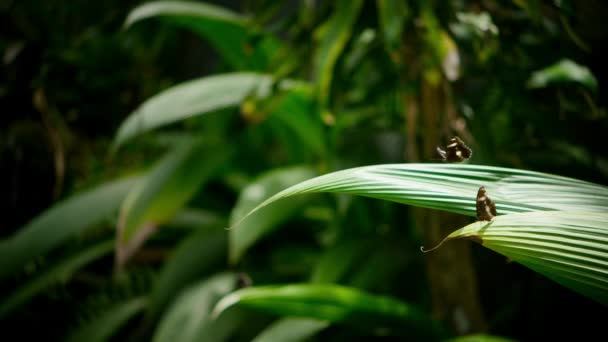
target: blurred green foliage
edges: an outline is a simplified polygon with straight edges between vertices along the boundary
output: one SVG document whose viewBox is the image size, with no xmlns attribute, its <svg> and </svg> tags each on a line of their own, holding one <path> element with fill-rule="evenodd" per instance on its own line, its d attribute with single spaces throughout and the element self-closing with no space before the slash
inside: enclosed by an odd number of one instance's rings
<svg viewBox="0 0 608 342">
<path fill-rule="evenodd" d="M 486 332 L 520 340 L 563 336 L 563 331 L 601 331 L 607 309 L 481 247 L 473 247 L 470 261 L 476 271 L 472 296 L 444 292 L 463 302 L 438 310 L 437 281 L 428 271 L 433 265 L 418 249 L 430 239 L 426 224 L 434 219 L 453 230 L 467 223 L 440 216 L 438 211 L 415 212 L 400 204 L 339 194 L 273 202 L 236 226 L 248 211 L 278 191 L 316 175 L 360 165 L 406 162 L 435 162 L 434 148 L 457 134 L 475 151 L 470 163 L 544 171 L 603 184 L 608 174 L 608 162 L 603 134 L 607 131 L 606 104 L 606 4 L 599 1 L 358 1 L 282 1 L 257 0 L 200 2 L 166 1 L 5 1 L 0 1 L 0 161 L 3 186 L 0 252 L 1 324 L 4 335 L 30 339 L 200 340 L 238 341 L 278 339 L 351 340 L 355 338 L 417 340 Z M 482 317 L 476 321 L 468 310 L 471 299 L 481 307 Z M 254 288 L 237 290 L 251 278 Z M 470 340 L 499 338 L 474 334 Z M 405 203 L 447 209 L 414 201 Z"/>
</svg>

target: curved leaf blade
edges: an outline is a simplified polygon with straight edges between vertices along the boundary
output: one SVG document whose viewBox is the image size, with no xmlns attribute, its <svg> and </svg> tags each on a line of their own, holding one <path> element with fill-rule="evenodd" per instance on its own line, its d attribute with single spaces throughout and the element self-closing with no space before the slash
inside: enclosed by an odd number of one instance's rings
<svg viewBox="0 0 608 342">
<path fill-rule="evenodd" d="M 11 237 L 0 242 L 0 280 L 14 273 L 31 261 L 57 247 L 67 240 L 95 224 L 101 222 L 117 212 L 123 199 L 131 188 L 140 180 L 136 176 L 106 183 L 84 192 L 72 196 L 56 204 L 32 220 Z"/>
<path fill-rule="evenodd" d="M 287 318 L 275 322 L 265 329 L 252 342 L 272 342 L 276 341 L 293 342 L 302 341 L 314 336 L 315 334 L 329 326 L 329 322 L 309 319 Z"/>
<path fill-rule="evenodd" d="M 311 179 L 286 189 L 269 198 L 251 211 L 249 215 L 271 203 L 284 198 L 303 194 L 325 192 L 351 194 L 446 211 L 472 216 L 476 216 L 475 201 L 478 188 L 483 185 L 496 205 L 499 214 L 533 211 L 554 210 L 575 210 L 606 211 L 608 207 L 608 187 L 570 178 L 532 171 L 477 165 L 453 164 L 388 164 L 354 168 L 335 172 Z M 248 222 L 247 215 L 240 221 L 232 227 Z"/>
<path fill-rule="evenodd" d="M 229 255 L 231 263 L 236 263 L 248 248 L 263 236 L 269 233 L 279 225 L 297 212 L 306 202 L 307 198 L 301 198 L 295 201 L 276 203 L 268 206 L 256 213 L 252 219 L 241 225 L 236 226 L 229 231 L 230 255 Z M 314 169 L 304 166 L 298 166 L 269 171 L 243 189 L 231 214 L 231 224 L 237 221 L 272 194 L 283 188 L 305 180 L 317 174 Z"/>
<path fill-rule="evenodd" d="M 234 327 L 240 320 L 239 315 L 228 315 L 218 320 L 212 321 L 210 315 L 211 310 L 219 298 L 233 290 L 236 284 L 236 276 L 231 273 L 222 273 L 205 280 L 181 293 L 161 320 L 154 335 L 153 341 L 157 342 L 192 341 L 221 341 L 230 334 Z"/>
<path fill-rule="evenodd" d="M 318 95 L 321 107 L 326 107 L 329 98 L 334 66 L 351 36 L 354 24 L 358 17 L 363 4 L 362 0 L 341 0 L 335 5 L 336 9 L 330 19 L 321 27 L 319 32 L 322 36 L 313 62 L 314 74 L 318 90 Z"/>
<path fill-rule="evenodd" d="M 176 85 L 152 97 L 139 106 L 121 125 L 114 140 L 114 149 L 135 136 L 159 127 L 195 116 L 226 108 L 238 106 L 246 97 L 253 93 L 257 93 L 261 96 L 265 96 L 270 90 L 271 80 L 269 76 L 253 73 L 230 73 L 220 75 L 204 77 Z"/>
<path fill-rule="evenodd" d="M 183 1 L 157 1 L 144 4 L 132 10 L 125 22 L 125 26 L 128 27 L 145 19 L 154 18 L 162 18 L 176 25 L 192 31 L 208 41 L 231 66 L 242 70 L 261 70 L 265 68 L 279 47 L 279 41 L 266 33 L 259 32 L 250 25 L 246 17 L 225 8 L 206 3 Z"/>
<path fill-rule="evenodd" d="M 67 258 L 36 276 L 7 296 L 0 304 L 0 318 L 5 316 L 20 306 L 24 304 L 51 285 L 66 279 L 70 277 L 72 273 L 87 264 L 113 251 L 114 241 L 105 241 L 105 242 L 95 245 L 68 257 Z"/>
<path fill-rule="evenodd" d="M 192 141 L 178 146 L 168 153 L 125 198 L 122 208 L 118 226 L 117 257 L 118 264 L 122 265 L 158 226 L 172 218 L 178 210 L 182 208 L 200 188 L 205 181 L 209 179 L 214 172 L 227 161 L 231 154 L 231 150 L 217 151 L 209 154 L 205 146 L 198 141 Z"/>
<path fill-rule="evenodd" d="M 146 297 L 138 297 L 116 305 L 90 322 L 81 327 L 71 334 L 67 339 L 68 342 L 76 342 L 80 341 L 99 342 L 108 341 L 123 326 L 133 317 L 144 309 L 146 302 Z"/>
<path fill-rule="evenodd" d="M 563 59 L 554 64 L 533 73 L 527 83 L 528 88 L 543 88 L 554 84 L 565 83 L 577 83 L 593 91 L 597 90 L 597 80 L 588 68 L 578 64 L 569 59 Z"/>
<path fill-rule="evenodd" d="M 472 239 L 493 250 L 573 290 L 604 304 L 608 304 L 608 212 L 562 211 L 546 211 L 499 216 L 488 222 L 476 222 L 451 233 L 445 241 L 460 238 Z"/>
<path fill-rule="evenodd" d="M 172 299 L 193 281 L 204 274 L 209 273 L 216 267 L 225 263 L 225 256 L 227 248 L 227 235 L 224 229 L 220 230 L 208 231 L 204 230 L 193 234 L 182 242 L 176 249 L 174 253 L 164 266 L 153 288 L 148 309 L 148 316 L 151 321 L 155 321 Z"/>
<path fill-rule="evenodd" d="M 278 315 L 308 318 L 331 322 L 348 322 L 360 324 L 365 323 L 377 327 L 389 328 L 396 327 L 414 330 L 421 333 L 435 334 L 439 332 L 438 328 L 430 318 L 412 306 L 392 298 L 368 294 L 355 288 L 326 284 L 294 284 L 288 285 L 251 287 L 238 290 L 224 297 L 218 302 L 213 311 L 213 316 L 217 317 L 228 309 L 236 305 Z"/>
</svg>

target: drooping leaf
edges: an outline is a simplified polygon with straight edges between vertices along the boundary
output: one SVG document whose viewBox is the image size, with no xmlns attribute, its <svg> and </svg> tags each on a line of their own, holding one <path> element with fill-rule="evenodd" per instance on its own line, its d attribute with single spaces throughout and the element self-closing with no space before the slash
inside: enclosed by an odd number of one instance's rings
<svg viewBox="0 0 608 342">
<path fill-rule="evenodd" d="M 329 322 L 319 320 L 292 318 L 286 318 L 275 322 L 265 329 L 252 342 L 272 342 L 276 341 L 291 342 L 303 341 L 315 335 L 315 334 L 329 326 Z"/>
<path fill-rule="evenodd" d="M 484 246 L 501 254 L 569 288 L 604 304 L 608 304 L 608 212 L 566 211 L 545 211 L 539 212 L 513 214 L 495 217 L 491 222 L 479 221 L 464 227 L 450 234 L 445 241 L 462 238 L 471 239 L 480 243 Z"/>
<path fill-rule="evenodd" d="M 269 206 L 258 212 L 246 223 L 237 226 L 229 231 L 230 255 L 230 262 L 234 264 L 253 243 L 276 228 L 283 222 L 294 214 L 306 203 L 306 198 L 302 198 L 298 201 L 277 203 Z M 310 167 L 298 166 L 269 171 L 261 176 L 242 191 L 236 204 L 231 214 L 230 224 L 235 223 L 251 210 L 278 190 L 297 183 L 316 175 L 316 171 Z"/>
<path fill-rule="evenodd" d="M 313 62 L 314 77 L 317 87 L 319 101 L 322 108 L 325 108 L 330 97 L 330 89 L 335 65 L 338 59 L 351 36 L 354 24 L 358 17 L 364 1 L 358 0 L 340 0 L 335 5 L 335 9 L 331 17 L 319 29 L 317 33 L 321 35 L 320 40 Z"/>
<path fill-rule="evenodd" d="M 563 59 L 558 62 L 550 66 L 534 72 L 531 76 L 526 85 L 531 88 L 543 88 L 554 84 L 565 83 L 576 83 L 584 86 L 593 91 L 597 90 L 597 80 L 588 68 L 578 64 L 568 59 Z"/>
<path fill-rule="evenodd" d="M 210 313 L 219 298 L 233 290 L 236 284 L 236 276 L 231 273 L 223 273 L 212 277 L 197 284 L 182 292 L 162 318 L 155 332 L 153 341 L 157 342 L 192 341 L 222 341 L 232 333 L 241 319 L 240 314 L 235 311 L 216 320 L 211 320 Z"/>
<path fill-rule="evenodd" d="M 278 40 L 264 33 L 253 30 L 253 26 L 249 25 L 246 17 L 225 8 L 206 3 L 187 1 L 156 1 L 143 4 L 131 11 L 124 24 L 127 28 L 145 19 L 154 18 L 161 18 L 194 32 L 210 43 L 219 53 L 228 62 L 235 68 L 242 70 L 260 70 L 264 69 L 279 46 Z"/>
<path fill-rule="evenodd" d="M 177 146 L 164 157 L 127 196 L 122 207 L 118 226 L 119 236 L 117 243 L 117 260 L 121 266 L 132 253 L 133 253 L 158 226 L 172 218 L 200 188 L 203 183 L 221 166 L 227 161 L 231 154 L 230 148 L 210 152 L 200 141 L 194 141 Z"/>
<path fill-rule="evenodd" d="M 108 341 L 123 326 L 134 316 L 143 310 L 146 304 L 146 297 L 138 297 L 116 305 L 91 321 L 74 331 L 66 340 L 70 342 L 77 342 L 82 341 L 99 342 Z"/>
<path fill-rule="evenodd" d="M 225 261 L 225 257 L 227 249 L 227 234 L 225 229 L 217 230 L 202 230 L 193 234 L 181 243 L 176 249 L 174 253 L 162 268 L 158 279 L 155 283 L 150 298 L 150 303 L 148 307 L 148 317 L 151 321 L 155 321 L 163 310 L 178 293 L 197 279 L 221 266 Z"/>
<path fill-rule="evenodd" d="M 227 295 L 218 302 L 213 311 L 213 317 L 219 317 L 227 309 L 236 305 L 278 315 L 285 316 L 308 318 L 331 322 L 343 322 L 368 325 L 374 328 L 387 328 L 396 327 L 418 333 L 435 334 L 439 333 L 438 328 L 430 318 L 412 306 L 392 298 L 368 294 L 355 288 L 326 284 L 293 284 L 287 285 L 251 287 L 238 290 Z"/>
<path fill-rule="evenodd" d="M 91 226 L 111 217 L 111 215 L 118 211 L 121 202 L 128 192 L 137 182 L 138 178 L 132 177 L 102 184 L 85 192 L 74 195 L 56 204 L 39 215 L 19 230 L 11 237 L 0 242 L 0 279 L 5 278 L 22 268 L 29 262 L 56 248 L 67 240 L 72 238 Z"/>
<path fill-rule="evenodd" d="M 249 215 L 269 204 L 284 198 L 309 193 L 328 192 L 358 195 L 429 208 L 448 211 L 471 216 L 476 216 L 475 200 L 477 191 L 480 186 L 485 186 L 489 196 L 496 204 L 498 214 L 545 210 L 574 210 L 605 211 L 608 207 L 608 187 L 575 179 L 537 172 L 487 166 L 459 164 L 388 164 L 354 168 L 335 172 L 311 179 L 284 190 L 271 197 L 252 210 Z M 232 225 L 250 224 L 249 217 L 245 216 L 242 220 Z"/>
<path fill-rule="evenodd" d="M 69 256 L 57 264 L 43 271 L 22 285 L 12 293 L 5 296 L 0 304 L 0 318 L 4 317 L 15 309 L 24 304 L 53 284 L 69 279 L 73 272 L 87 264 L 113 251 L 114 241 L 106 241 Z"/>
<path fill-rule="evenodd" d="M 205 77 L 179 84 L 164 91 L 152 97 L 139 106 L 121 125 L 113 143 L 115 148 L 137 135 L 159 127 L 195 116 L 226 108 L 238 106 L 246 97 L 254 93 L 261 97 L 267 96 L 270 89 L 271 77 L 254 73 L 231 73 Z"/>
</svg>

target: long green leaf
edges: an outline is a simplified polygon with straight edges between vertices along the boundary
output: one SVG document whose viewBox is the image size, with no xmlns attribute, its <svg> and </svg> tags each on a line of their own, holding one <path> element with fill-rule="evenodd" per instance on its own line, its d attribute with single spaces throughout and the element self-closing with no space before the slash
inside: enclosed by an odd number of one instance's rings
<svg viewBox="0 0 608 342">
<path fill-rule="evenodd" d="M 106 241 L 79 252 L 68 257 L 56 265 L 47 269 L 22 285 L 12 293 L 7 295 L 0 304 L 0 318 L 5 316 L 15 309 L 24 304 L 45 289 L 55 283 L 64 281 L 70 277 L 72 273 L 87 264 L 113 251 L 114 241 Z"/>
<path fill-rule="evenodd" d="M 326 284 L 294 284 L 288 285 L 251 287 L 238 290 L 226 296 L 219 301 L 213 311 L 213 317 L 219 317 L 222 312 L 235 305 L 246 307 L 278 315 L 317 319 L 332 322 L 348 322 L 386 328 L 396 327 L 418 333 L 437 334 L 439 329 L 429 317 L 407 304 L 392 298 L 373 295 L 364 292 L 357 289 L 343 286 Z"/>
<path fill-rule="evenodd" d="M 341 0 L 336 3 L 334 12 L 327 22 L 321 27 L 319 32 L 321 36 L 319 45 L 313 61 L 314 75 L 317 86 L 319 100 L 322 107 L 326 107 L 330 94 L 331 84 L 335 65 L 339 57 L 351 36 L 354 24 L 356 21 L 362 7 L 363 0 Z"/>
<path fill-rule="evenodd" d="M 225 262 L 225 257 L 227 249 L 227 235 L 225 229 L 218 230 L 202 230 L 193 234 L 181 243 L 176 249 L 174 253 L 164 266 L 155 284 L 151 295 L 148 313 L 149 318 L 152 322 L 156 320 L 162 311 L 181 290 L 191 284 L 191 282 L 219 267 Z"/>
<path fill-rule="evenodd" d="M 286 342 L 294 342 L 306 340 L 329 326 L 329 322 L 325 321 L 308 319 L 286 318 L 275 322 L 265 329 L 252 342 L 273 342 L 277 341 Z"/>
<path fill-rule="evenodd" d="M 364 196 L 429 208 L 449 211 L 471 216 L 476 215 L 475 202 L 477 190 L 481 185 L 485 186 L 491 199 L 495 202 L 499 214 L 545 210 L 575 210 L 604 211 L 608 210 L 608 188 L 603 186 L 575 179 L 537 172 L 514 169 L 475 165 L 451 164 L 391 164 L 361 167 L 339 171 L 308 180 L 277 193 L 252 210 L 248 215 L 273 202 L 287 197 L 309 193 L 324 192 L 343 193 Z M 233 224 L 237 226 L 248 222 L 248 216 L 245 216 L 241 221 Z"/>
<path fill-rule="evenodd" d="M 91 226 L 111 217 L 111 215 L 117 212 L 121 202 L 128 192 L 136 183 L 138 179 L 133 177 L 103 184 L 85 192 L 73 196 L 56 204 L 32 220 L 11 237 L 0 242 L 0 279 L 5 278 L 22 268 L 29 262 L 59 246 L 67 240 L 75 236 Z"/>
<path fill-rule="evenodd" d="M 167 154 L 126 197 L 121 212 L 119 223 L 119 235 L 117 253 L 119 264 L 123 264 L 126 260 L 160 224 L 166 222 L 176 214 L 199 189 L 204 182 L 230 157 L 231 153 L 230 149 L 209 153 L 203 144 L 198 141 L 193 141 L 179 145 Z"/>
<path fill-rule="evenodd" d="M 183 1 L 157 1 L 144 4 L 132 10 L 125 22 L 125 26 L 128 27 L 142 20 L 150 18 L 162 18 L 181 27 L 191 30 L 209 42 L 220 54 L 226 60 L 235 68 L 243 70 L 248 69 L 260 70 L 264 69 L 279 46 L 279 41 L 266 34 L 252 30 L 245 17 L 228 9 L 206 3 Z M 255 40 L 250 38 L 256 36 Z"/>
<path fill-rule="evenodd" d="M 300 200 L 273 204 L 256 213 L 251 220 L 230 230 L 229 234 L 230 248 L 230 262 L 234 264 L 253 243 L 276 228 L 283 222 L 297 212 L 306 202 L 306 198 L 300 198 Z M 309 167 L 299 166 L 269 171 L 261 176 L 242 191 L 236 204 L 231 214 L 231 224 L 239 220 L 256 206 L 278 190 L 297 183 L 316 175 L 316 171 Z"/>
<path fill-rule="evenodd" d="M 115 138 L 114 143 L 115 148 L 137 135 L 159 127 L 195 116 L 225 108 L 236 107 L 248 96 L 254 93 L 261 97 L 267 96 L 270 89 L 271 77 L 254 73 L 231 73 L 205 77 L 179 84 L 164 91 L 147 100 L 122 123 Z"/>
<path fill-rule="evenodd" d="M 604 304 L 608 304 L 608 212 L 564 211 L 546 211 L 498 216 L 489 222 L 483 221 L 473 223 L 450 234 L 445 241 L 461 238 L 472 239 L 493 250 L 569 288 Z"/>
<path fill-rule="evenodd" d="M 72 333 L 67 339 L 68 342 L 77 342 L 81 341 L 98 342 L 108 341 L 123 326 L 134 316 L 143 310 L 146 304 L 146 297 L 137 297 L 118 304 L 88 323 L 84 325 Z"/>
<path fill-rule="evenodd" d="M 236 276 L 231 273 L 224 273 L 212 277 L 193 286 L 182 293 L 162 318 L 155 333 L 153 341 L 157 342 L 192 341 L 221 341 L 230 335 L 235 326 L 240 320 L 239 315 L 230 314 L 223 317 L 219 320 L 211 321 L 210 313 L 217 300 L 234 289 L 236 282 Z"/>
</svg>

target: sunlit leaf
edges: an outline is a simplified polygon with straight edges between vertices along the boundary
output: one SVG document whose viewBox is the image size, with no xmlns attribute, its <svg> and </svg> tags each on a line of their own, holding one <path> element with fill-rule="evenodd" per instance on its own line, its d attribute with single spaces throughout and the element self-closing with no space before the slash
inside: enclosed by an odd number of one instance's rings
<svg viewBox="0 0 608 342">
<path fill-rule="evenodd" d="M 68 337 L 66 341 L 73 342 L 85 341 L 94 342 L 101 342 L 110 340 L 111 337 L 134 316 L 143 310 L 146 304 L 146 297 L 138 297 L 118 304 L 96 317 L 88 323 L 79 328 Z"/>
<path fill-rule="evenodd" d="M 471 239 L 563 285 L 604 304 L 608 304 L 608 212 L 564 211 L 546 211 L 499 216 L 490 221 L 479 221 L 464 227 L 450 234 L 445 241 L 462 238 Z"/>
<path fill-rule="evenodd" d="M 5 295 L 0 305 L 0 318 L 5 316 L 20 306 L 26 303 L 38 294 L 46 289 L 53 284 L 65 281 L 71 277 L 72 273 L 89 263 L 113 251 L 114 241 L 106 241 L 83 250 L 67 257 L 62 261 L 55 265 L 50 267 L 39 273 L 31 279 L 28 280 L 12 293 Z"/>
<path fill-rule="evenodd" d="M 201 142 L 195 141 L 177 146 L 164 157 L 126 197 L 122 207 L 118 225 L 119 235 L 117 250 L 117 258 L 119 265 L 123 264 L 126 260 L 160 224 L 165 223 L 176 214 L 200 188 L 203 183 L 228 160 L 231 154 L 230 148 L 210 152 Z"/>
<path fill-rule="evenodd" d="M 309 193 L 327 192 L 357 195 L 387 200 L 400 203 L 453 212 L 471 216 L 476 216 L 475 198 L 479 187 L 485 186 L 491 199 L 495 202 L 499 214 L 545 210 L 573 210 L 606 211 L 608 207 L 608 188 L 603 186 L 575 179 L 531 171 L 487 166 L 459 164 L 388 164 L 355 168 L 335 172 L 311 179 L 284 190 L 271 197 L 252 210 L 248 215 L 271 203 L 284 198 Z M 246 215 L 242 220 L 232 225 L 248 224 L 249 219 Z"/>
<path fill-rule="evenodd" d="M 249 221 L 230 230 L 230 259 L 232 263 L 236 262 L 250 246 L 262 237 L 278 227 L 283 222 L 296 213 L 306 202 L 306 198 L 292 202 L 284 202 L 271 205 L 256 213 Z M 230 224 L 235 223 L 251 210 L 278 190 L 305 180 L 316 175 L 316 171 L 310 167 L 299 166 L 269 171 L 261 176 L 242 191 L 236 204 L 231 214 Z"/>
<path fill-rule="evenodd" d="M 114 140 L 114 146 L 117 147 L 135 136 L 153 129 L 195 116 L 215 111 L 223 108 L 236 107 L 248 96 L 254 93 L 261 97 L 266 96 L 270 90 L 271 77 L 253 73 L 230 73 L 214 76 L 209 76 L 182 83 L 166 90 L 150 98 L 142 104 L 122 123 Z"/>
<path fill-rule="evenodd" d="M 84 192 L 72 196 L 58 203 L 35 218 L 7 239 L 0 242 L 0 279 L 5 278 L 23 268 L 27 263 L 48 252 L 92 226 L 112 217 L 118 210 L 121 202 L 128 192 L 136 183 L 138 179 L 134 177 L 106 183 Z"/>
<path fill-rule="evenodd" d="M 222 341 L 233 333 L 236 325 L 241 321 L 239 313 L 231 313 L 217 320 L 211 320 L 210 313 L 217 300 L 234 289 L 236 282 L 236 276 L 231 273 L 223 273 L 205 280 L 181 293 L 167 312 L 163 316 L 155 332 L 153 341 L 157 342 L 194 341 Z"/>
<path fill-rule="evenodd" d="M 576 83 L 584 86 L 591 90 L 597 90 L 597 80 L 588 68 L 578 64 L 568 59 L 563 59 L 558 62 L 545 68 L 534 72 L 528 81 L 527 85 L 531 88 L 541 88 L 560 83 Z"/>
<path fill-rule="evenodd" d="M 490 335 L 480 334 L 476 334 L 474 335 L 469 335 L 461 336 L 453 338 L 446 340 L 446 342 L 515 342 L 515 340 L 503 337 Z"/>
<path fill-rule="evenodd" d="M 156 1 L 143 4 L 132 10 L 125 22 L 125 26 L 129 27 L 142 20 L 152 18 L 161 18 L 177 25 L 193 31 L 206 40 L 218 51 L 220 55 L 234 67 L 243 70 L 263 70 L 279 46 L 278 40 L 265 33 L 254 31 L 248 23 L 247 18 L 228 9 L 211 4 L 189 1 Z"/>
<path fill-rule="evenodd" d="M 318 90 L 318 95 L 321 107 L 325 107 L 329 99 L 334 66 L 351 36 L 354 24 L 358 17 L 364 1 L 358 0 L 341 0 L 335 3 L 335 9 L 331 17 L 323 25 L 317 33 L 321 35 L 320 40 L 313 62 L 314 76 Z"/>
<path fill-rule="evenodd" d="M 375 328 L 386 328 L 397 327 L 401 329 L 409 330 L 414 334 L 422 333 L 435 334 L 439 332 L 438 328 L 430 318 L 413 307 L 407 304 L 392 298 L 368 294 L 355 288 L 326 284 L 294 284 L 288 285 L 251 287 L 238 290 L 224 297 L 218 302 L 213 311 L 213 317 L 221 317 L 221 313 L 235 305 L 283 316 L 310 318 L 332 322 L 342 322 L 362 324 Z"/>
</svg>

